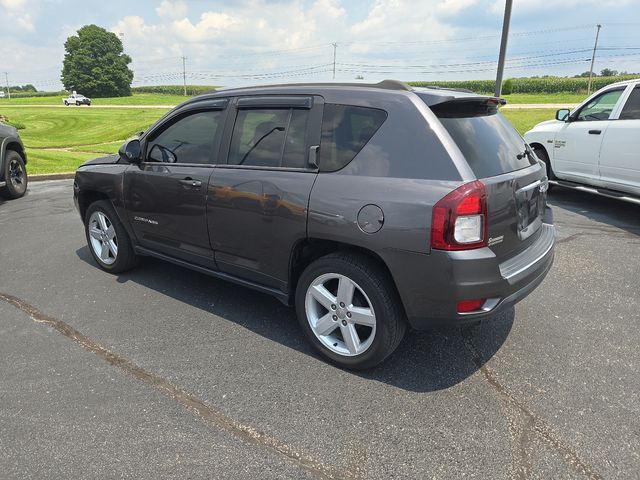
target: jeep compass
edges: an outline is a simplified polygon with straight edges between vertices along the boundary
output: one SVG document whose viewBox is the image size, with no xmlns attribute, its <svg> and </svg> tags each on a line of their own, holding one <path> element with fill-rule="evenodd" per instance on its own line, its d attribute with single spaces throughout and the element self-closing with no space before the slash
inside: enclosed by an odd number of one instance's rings
<svg viewBox="0 0 640 480">
<path fill-rule="evenodd" d="M 424 329 L 434 325 L 454 326 L 488 319 L 525 297 L 542 282 L 553 262 L 555 234 L 550 210 L 546 205 L 547 178 L 545 167 L 497 109 L 505 100 L 460 91 L 432 88 L 412 88 L 395 80 L 372 84 L 292 84 L 212 91 L 189 100 L 169 112 L 146 132 L 122 145 L 119 154 L 85 162 L 75 173 L 74 197 L 84 225 L 90 252 L 101 269 L 114 273 L 133 268 L 139 256 L 152 256 L 272 295 L 295 308 L 303 334 L 326 359 L 345 368 L 364 369 L 380 363 L 396 349 L 408 327 Z"/>
</svg>

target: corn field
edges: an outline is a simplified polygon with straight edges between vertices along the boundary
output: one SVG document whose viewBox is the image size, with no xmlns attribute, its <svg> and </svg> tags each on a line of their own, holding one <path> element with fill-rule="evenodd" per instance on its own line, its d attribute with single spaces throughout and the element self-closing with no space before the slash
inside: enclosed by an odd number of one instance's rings
<svg viewBox="0 0 640 480">
<path fill-rule="evenodd" d="M 554 77 L 544 77 L 542 78 L 516 78 L 505 80 L 503 84 L 503 94 L 520 93 L 534 94 L 547 93 L 587 93 L 588 78 L 584 77 L 576 78 Z M 438 81 L 430 82 L 426 81 L 412 82 L 408 83 L 413 86 L 438 86 L 446 88 L 463 88 L 480 93 L 493 93 L 495 89 L 495 80 L 467 80 L 465 81 Z M 596 90 L 615 82 L 637 78 L 637 76 L 629 75 L 624 76 L 606 77 L 593 77 L 592 82 L 592 91 Z"/>
</svg>

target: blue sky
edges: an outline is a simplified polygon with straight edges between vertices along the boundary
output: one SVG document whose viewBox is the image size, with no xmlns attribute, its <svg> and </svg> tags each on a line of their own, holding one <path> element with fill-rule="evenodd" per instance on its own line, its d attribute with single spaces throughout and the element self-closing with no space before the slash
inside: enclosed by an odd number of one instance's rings
<svg viewBox="0 0 640 480">
<path fill-rule="evenodd" d="M 126 52 L 133 57 L 134 85 L 182 83 L 182 56 L 187 57 L 187 81 L 192 84 L 235 85 L 281 81 L 327 80 L 332 78 L 333 43 L 337 43 L 336 79 L 345 80 L 361 76 L 372 81 L 388 78 L 412 80 L 481 79 L 494 78 L 504 4 L 504 0 L 306 0 L 186 1 L 160 0 L 124 1 L 0 0 L 0 72 L 8 71 L 11 84 L 31 83 L 44 90 L 59 89 L 65 39 L 84 24 L 95 23 L 122 36 Z M 564 0 L 560 2 L 533 0 L 514 0 L 506 77 L 538 75 L 572 75 L 588 70 L 597 24 L 603 24 L 595 71 L 608 68 L 640 73 L 640 0 Z"/>
</svg>

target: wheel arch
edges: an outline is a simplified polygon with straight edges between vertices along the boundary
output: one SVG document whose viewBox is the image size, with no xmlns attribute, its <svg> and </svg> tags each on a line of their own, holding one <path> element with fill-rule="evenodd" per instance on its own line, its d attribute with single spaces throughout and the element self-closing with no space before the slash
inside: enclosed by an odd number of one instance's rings
<svg viewBox="0 0 640 480">
<path fill-rule="evenodd" d="M 367 257 L 377 264 L 384 272 L 392 283 L 395 289 L 395 293 L 401 298 L 394 278 L 389 268 L 383 258 L 374 251 L 361 246 L 342 242 L 318 238 L 307 238 L 299 241 L 295 244 L 290 257 L 289 278 L 289 290 L 291 299 L 295 297 L 295 292 L 299 279 L 306 267 L 314 261 L 329 254 L 342 252 Z"/>
<path fill-rule="evenodd" d="M 113 203 L 109 197 L 109 196 L 102 192 L 95 190 L 81 190 L 78 194 L 78 207 L 82 220 L 85 221 L 86 213 L 89 206 L 97 201 L 101 200 L 105 200 L 109 202 L 113 207 Z"/>
</svg>

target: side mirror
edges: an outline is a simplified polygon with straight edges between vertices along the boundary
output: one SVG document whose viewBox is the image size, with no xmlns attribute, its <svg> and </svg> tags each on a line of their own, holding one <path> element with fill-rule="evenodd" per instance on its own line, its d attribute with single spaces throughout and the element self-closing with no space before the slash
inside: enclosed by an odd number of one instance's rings
<svg viewBox="0 0 640 480">
<path fill-rule="evenodd" d="M 570 113 L 570 109 L 560 109 L 556 111 L 555 119 L 559 121 L 568 121 Z"/>
<path fill-rule="evenodd" d="M 131 163 L 140 163 L 142 160 L 141 156 L 142 152 L 141 145 L 139 139 L 132 139 L 127 141 L 120 147 L 119 151 L 119 155 L 126 160 Z"/>
</svg>

